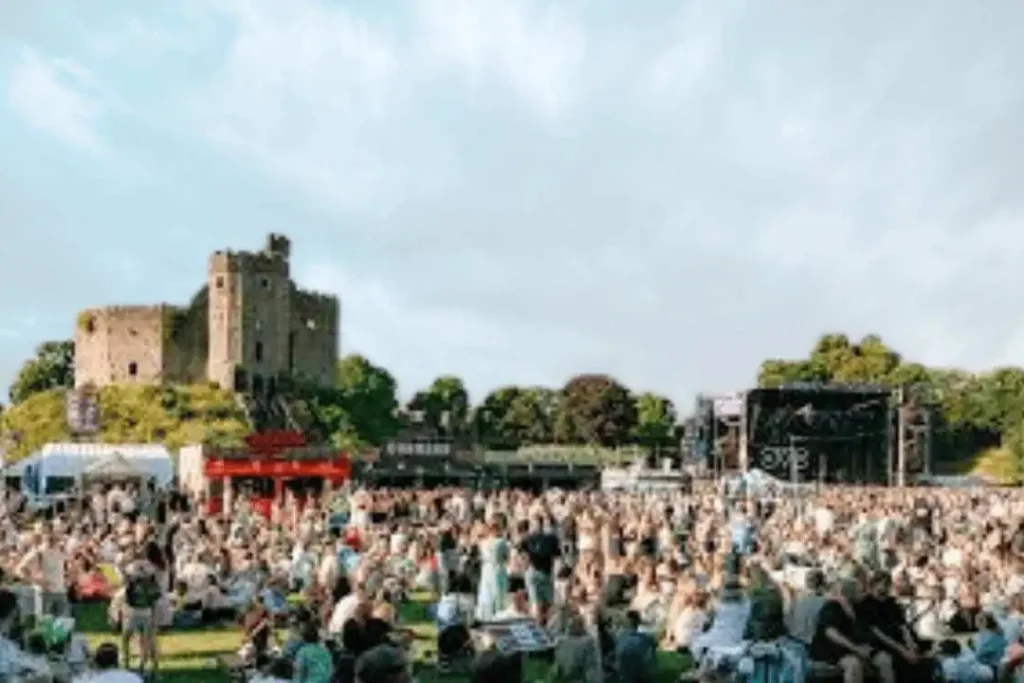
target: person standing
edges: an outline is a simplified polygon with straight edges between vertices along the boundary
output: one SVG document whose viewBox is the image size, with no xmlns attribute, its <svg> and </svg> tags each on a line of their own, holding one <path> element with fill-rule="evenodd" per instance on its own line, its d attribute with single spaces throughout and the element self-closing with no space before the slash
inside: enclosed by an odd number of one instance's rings
<svg viewBox="0 0 1024 683">
<path fill-rule="evenodd" d="M 17 573 L 22 574 L 27 572 L 37 577 L 35 582 L 39 589 L 41 598 L 39 606 L 40 615 L 70 616 L 70 606 L 68 598 L 66 568 L 67 558 L 63 550 L 58 545 L 53 531 L 48 531 L 38 537 L 34 549 L 29 552 L 18 566 Z"/>
<path fill-rule="evenodd" d="M 541 623 L 546 623 L 548 612 L 554 600 L 554 584 L 553 571 L 555 562 L 561 555 L 561 549 L 558 537 L 545 531 L 542 518 L 535 517 L 531 529 L 531 533 L 523 542 L 521 548 L 528 558 L 529 566 L 526 572 L 525 580 L 530 603 L 535 618 Z"/>
<path fill-rule="evenodd" d="M 487 536 L 478 544 L 481 560 L 481 569 L 476 610 L 476 616 L 481 621 L 489 621 L 503 610 L 508 591 L 508 570 L 509 550 L 506 541 L 500 537 L 500 531 L 497 523 L 493 522 L 488 526 Z"/>
<path fill-rule="evenodd" d="M 125 666 L 130 666 L 131 638 L 135 636 L 139 637 L 141 654 L 139 668 L 140 674 L 145 673 L 147 662 L 151 662 L 152 671 L 155 677 L 158 670 L 157 633 L 156 611 L 162 596 L 156 567 L 146 559 L 141 557 L 129 562 L 125 571 L 125 607 L 122 619 L 122 648 L 125 654 Z"/>
</svg>

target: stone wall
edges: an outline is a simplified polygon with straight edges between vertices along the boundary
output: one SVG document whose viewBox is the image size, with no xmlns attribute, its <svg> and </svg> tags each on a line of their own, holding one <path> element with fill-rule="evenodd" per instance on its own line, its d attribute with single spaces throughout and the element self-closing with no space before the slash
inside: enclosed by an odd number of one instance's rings
<svg viewBox="0 0 1024 683">
<path fill-rule="evenodd" d="M 198 383 L 207 380 L 207 365 L 209 338 L 208 315 L 208 290 L 203 286 L 193 297 L 188 308 L 165 306 L 165 346 L 164 353 L 165 381 L 172 381 L 182 383 Z"/>
<path fill-rule="evenodd" d="M 75 333 L 76 354 L 75 371 L 75 385 L 80 386 L 91 383 L 100 386 L 117 383 L 158 383 L 164 381 L 164 305 L 149 306 L 115 306 L 84 311 L 78 315 Z"/>
<path fill-rule="evenodd" d="M 340 303 L 337 297 L 301 290 L 293 285 L 291 293 L 291 337 L 292 373 L 296 378 L 328 386 L 335 384 L 339 351 Z"/>
</svg>

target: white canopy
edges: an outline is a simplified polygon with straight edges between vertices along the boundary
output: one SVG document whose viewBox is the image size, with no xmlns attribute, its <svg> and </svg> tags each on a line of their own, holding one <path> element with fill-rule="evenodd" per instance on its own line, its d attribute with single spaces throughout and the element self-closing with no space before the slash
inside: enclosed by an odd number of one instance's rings
<svg viewBox="0 0 1024 683">
<path fill-rule="evenodd" d="M 87 478 L 94 479 L 142 479 L 146 477 L 145 473 L 138 468 L 123 454 L 119 452 L 115 452 L 89 466 L 84 473 Z"/>
</svg>

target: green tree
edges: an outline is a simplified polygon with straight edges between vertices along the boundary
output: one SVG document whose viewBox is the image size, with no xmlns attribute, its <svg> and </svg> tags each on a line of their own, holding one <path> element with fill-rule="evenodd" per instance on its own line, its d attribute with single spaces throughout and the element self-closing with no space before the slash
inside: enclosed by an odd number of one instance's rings
<svg viewBox="0 0 1024 683">
<path fill-rule="evenodd" d="M 9 396 L 12 404 L 19 404 L 34 394 L 57 388 L 68 388 L 74 386 L 74 342 L 69 340 L 44 342 L 37 347 L 33 357 L 25 361 L 9 390 Z"/>
<path fill-rule="evenodd" d="M 808 358 L 792 360 L 765 360 L 758 371 L 758 386 L 770 387 L 797 381 L 814 381 L 826 383 L 870 383 L 913 389 L 912 402 L 931 407 L 933 420 L 933 460 L 940 464 L 957 465 L 1000 445 L 1010 446 L 1024 423 L 1024 370 L 1015 367 L 999 368 L 983 373 L 973 373 L 957 369 L 929 368 L 919 363 L 907 361 L 875 335 L 869 335 L 854 344 L 845 334 L 825 334 L 814 344 Z"/>
<path fill-rule="evenodd" d="M 781 385 L 803 382 L 827 381 L 827 377 L 817 374 L 810 361 L 802 360 L 794 360 L 771 359 L 763 362 L 758 373 L 757 384 L 761 387 L 777 387 Z"/>
<path fill-rule="evenodd" d="M 556 442 L 596 445 L 612 447 L 628 443 L 630 435 L 637 423 L 637 411 L 629 390 L 616 380 L 606 375 L 596 374 L 586 374 L 573 377 L 562 389 L 554 424 L 554 434 Z"/>
<path fill-rule="evenodd" d="M 407 406 L 409 410 L 423 413 L 424 424 L 429 428 L 436 430 L 439 434 L 452 437 L 464 434 L 468 421 L 470 405 L 469 395 L 462 380 L 456 376 L 444 375 L 434 380 L 430 387 L 415 394 Z"/>
<path fill-rule="evenodd" d="M 672 445 L 675 439 L 675 427 L 677 420 L 676 410 L 671 400 L 653 393 L 645 392 L 635 398 L 637 422 L 632 431 L 632 436 L 636 443 L 651 449 Z"/>
<path fill-rule="evenodd" d="M 382 367 L 375 365 L 362 355 L 352 354 L 342 359 L 338 365 L 338 386 L 340 407 L 347 413 L 348 429 L 363 442 L 378 446 L 397 432 L 399 425 L 396 413 L 398 407 L 397 384 L 392 374 Z"/>
<path fill-rule="evenodd" d="M 530 387 L 506 386 L 492 391 L 474 410 L 472 419 L 475 435 L 485 447 L 500 449 L 513 449 L 531 445 L 550 443 L 552 439 L 552 424 L 555 391 L 542 387 Z"/>
</svg>

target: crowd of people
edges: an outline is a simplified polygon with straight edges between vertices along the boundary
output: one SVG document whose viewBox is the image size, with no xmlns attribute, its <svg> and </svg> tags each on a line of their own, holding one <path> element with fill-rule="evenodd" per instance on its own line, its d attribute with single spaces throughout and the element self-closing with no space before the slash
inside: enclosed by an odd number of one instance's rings
<svg viewBox="0 0 1024 683">
<path fill-rule="evenodd" d="M 677 651 L 693 663 L 684 676 L 691 679 L 795 683 L 814 680 L 975 683 L 1024 680 L 1024 496 L 1019 489 L 962 490 L 825 487 L 790 495 L 726 490 L 709 482 L 686 492 L 401 490 L 348 488 L 305 501 L 289 495 L 268 520 L 255 513 L 241 494 L 223 515 L 204 515 L 204 503 L 177 492 L 117 485 L 84 492 L 80 505 L 55 515 L 29 514 L 15 494 L 5 497 L 0 525 L 0 680 L 90 680 L 96 683 L 131 683 L 160 674 L 160 633 L 237 622 L 243 634 L 241 648 L 223 664 L 255 681 L 402 683 L 413 679 L 412 644 L 419 636 L 404 619 L 409 603 L 426 601 L 437 628 L 431 667 L 480 681 L 520 680 L 527 660 L 541 659 L 550 681 L 645 683 L 657 679 L 661 650 Z M 90 654 L 72 619 L 90 601 L 103 603 L 114 637 Z M 534 653 L 494 635 L 493 626 L 512 621 L 538 625 L 551 640 Z"/>
</svg>

